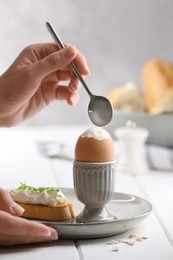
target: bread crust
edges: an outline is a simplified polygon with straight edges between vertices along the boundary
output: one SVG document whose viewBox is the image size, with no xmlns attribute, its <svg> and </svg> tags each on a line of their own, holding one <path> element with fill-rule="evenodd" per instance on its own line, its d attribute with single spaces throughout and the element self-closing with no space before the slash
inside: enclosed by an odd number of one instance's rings
<svg viewBox="0 0 173 260">
<path fill-rule="evenodd" d="M 145 63 L 142 69 L 141 74 L 142 83 L 144 88 L 145 94 L 145 101 L 147 109 L 149 113 L 155 114 L 163 112 L 168 112 L 173 111 L 173 107 L 172 103 L 173 99 L 173 65 L 164 60 L 154 59 L 152 59 Z"/>
<path fill-rule="evenodd" d="M 23 207 L 25 211 L 24 212 L 22 216 L 23 217 L 34 219 L 46 220 L 53 221 L 60 221 L 67 220 L 73 218 L 75 218 L 75 215 L 74 206 L 69 202 L 60 204 L 59 203 L 56 207 L 52 207 L 44 205 L 33 204 L 29 204 L 17 203 L 22 207 Z"/>
</svg>

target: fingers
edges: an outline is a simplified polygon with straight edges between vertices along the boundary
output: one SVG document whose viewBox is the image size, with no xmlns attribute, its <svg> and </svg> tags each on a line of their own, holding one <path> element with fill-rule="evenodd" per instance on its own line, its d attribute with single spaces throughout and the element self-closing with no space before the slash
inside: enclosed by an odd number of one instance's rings
<svg viewBox="0 0 173 260">
<path fill-rule="evenodd" d="M 11 213 L 9 214 L 20 216 L 24 211 L 24 209 L 16 203 L 14 201 L 9 193 L 9 192 L 2 188 L 0 188 L 0 210 L 2 210 Z"/>
<path fill-rule="evenodd" d="M 79 102 L 80 98 L 80 97 L 78 93 L 71 93 L 67 87 L 65 86 L 58 86 L 56 90 L 56 94 L 55 98 L 58 100 L 66 100 L 69 105 L 75 105 Z"/>
<path fill-rule="evenodd" d="M 71 46 L 67 46 L 67 47 L 63 49 L 56 52 L 52 53 L 43 59 L 39 61 L 33 65 L 31 66 L 35 66 L 35 72 L 38 73 L 40 73 L 36 74 L 44 77 L 55 71 L 60 70 L 64 68 L 70 64 L 73 61 L 77 54 L 77 51 L 75 47 Z"/>
<path fill-rule="evenodd" d="M 69 83 L 68 88 L 69 92 L 73 93 L 72 94 L 77 92 L 80 88 L 80 83 L 78 78 L 73 74 Z"/>
<path fill-rule="evenodd" d="M 80 72 L 83 76 L 88 76 L 90 73 L 90 71 L 88 67 L 86 59 L 83 54 L 78 51 L 78 54 L 77 54 L 75 59 L 74 62 Z"/>
<path fill-rule="evenodd" d="M 50 239 L 43 237 L 37 237 L 39 236 L 34 237 L 30 237 L 26 236 L 26 237 L 21 236 L 21 237 L 17 235 L 18 234 L 12 236 L 10 235 L 3 235 L 3 237 L 0 233 L 0 245 L 3 246 L 10 246 L 22 244 L 28 244 L 33 243 L 48 242 L 53 240 L 55 240 L 50 238 Z"/>
<path fill-rule="evenodd" d="M 58 238 L 56 230 L 52 228 L 35 221 L 30 221 L 19 217 L 13 216 L 5 212 L 1 211 L 0 212 L 0 245 L 24 244 L 29 243 L 46 241 L 55 240 Z"/>
<path fill-rule="evenodd" d="M 77 93 L 80 87 L 80 83 L 77 77 L 73 74 L 69 83 L 68 87 L 60 86 L 58 86 L 56 93 L 56 99 L 61 100 L 66 100 L 69 105 L 75 105 L 79 102 L 80 98 L 79 94 Z"/>
<path fill-rule="evenodd" d="M 82 75 L 89 75 L 90 72 L 85 58 L 79 51 L 77 51 L 75 47 L 71 45 L 65 45 L 67 46 L 63 49 L 58 51 L 55 51 L 46 55 L 46 52 L 42 50 L 42 53 L 44 52 L 43 58 L 38 60 L 38 62 L 36 62 L 31 65 L 35 67 L 36 74 L 41 76 L 44 77 L 48 75 L 53 72 L 63 70 L 69 70 L 68 65 L 74 60 L 79 70 Z"/>
<path fill-rule="evenodd" d="M 35 235 L 41 236 L 45 236 L 49 237 L 50 235 L 50 231 L 48 227 L 38 222 L 34 221 L 30 221 L 26 219 L 14 216 L 2 211 L 0 211 L 0 228 L 1 234 L 6 234 L 8 230 L 8 234 L 15 235 L 17 231 L 18 235 L 23 236 L 27 233 L 29 237 L 30 236 L 37 236 Z"/>
<path fill-rule="evenodd" d="M 79 101 L 79 94 L 77 93 L 80 87 L 80 83 L 79 81 L 74 74 L 73 74 L 70 81 L 68 86 L 64 86 L 60 85 L 57 86 L 57 82 L 55 81 L 51 81 L 51 80 L 44 82 L 42 93 L 45 98 L 44 98 L 46 101 L 46 105 L 47 105 L 56 100 L 66 100 L 69 105 L 74 105 L 78 103 Z"/>
<path fill-rule="evenodd" d="M 79 81 L 76 76 L 71 69 L 70 63 L 74 61 L 82 75 L 87 75 L 90 73 L 87 64 L 85 57 L 78 51 L 73 46 L 67 45 L 65 49 L 57 51 L 50 54 L 34 64 L 35 68 L 35 73 L 41 77 L 42 82 L 44 86 L 44 97 L 46 97 L 46 104 L 48 104 L 55 100 L 66 100 L 69 105 L 76 105 L 79 101 L 79 94 L 76 93 L 79 89 Z M 66 81 L 69 80 L 68 88 L 61 86 L 57 87 L 55 83 L 58 85 L 59 81 Z"/>
<path fill-rule="evenodd" d="M 80 100 L 80 95 L 77 93 L 72 93 L 74 94 L 70 94 L 67 100 L 67 103 L 72 106 L 72 105 L 76 105 Z"/>
<path fill-rule="evenodd" d="M 15 235 L 7 234 L 4 235 L 0 234 L 0 245 L 6 246 L 10 246 L 20 244 L 38 243 L 43 242 L 47 242 L 59 239 L 57 237 L 56 231 L 52 228 L 50 228 L 51 232 L 50 231 L 50 236 L 46 236 L 42 235 L 40 236 L 36 234 L 32 236 L 28 236 L 26 233 L 25 236 L 19 236 L 17 230 Z"/>
</svg>

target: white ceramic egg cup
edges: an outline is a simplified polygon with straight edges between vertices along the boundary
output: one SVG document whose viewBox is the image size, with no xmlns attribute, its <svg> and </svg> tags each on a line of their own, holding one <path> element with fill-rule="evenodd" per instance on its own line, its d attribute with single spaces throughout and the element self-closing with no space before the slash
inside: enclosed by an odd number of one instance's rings
<svg viewBox="0 0 173 260">
<path fill-rule="evenodd" d="M 85 206 L 82 212 L 77 216 L 76 221 L 80 223 L 99 222 L 107 221 L 109 220 L 113 220 L 114 216 L 108 212 L 105 206 L 111 199 L 114 190 L 115 184 L 115 162 L 97 163 L 90 163 L 73 161 L 73 173 L 74 187 L 75 193 L 80 202 L 82 202 Z"/>
</svg>

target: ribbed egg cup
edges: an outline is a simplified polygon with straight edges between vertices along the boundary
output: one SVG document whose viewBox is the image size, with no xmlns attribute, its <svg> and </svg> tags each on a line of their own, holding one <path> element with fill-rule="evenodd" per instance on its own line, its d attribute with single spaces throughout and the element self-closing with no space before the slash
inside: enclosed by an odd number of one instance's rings
<svg viewBox="0 0 173 260">
<path fill-rule="evenodd" d="M 76 221 L 80 223 L 102 222 L 105 221 L 113 220 L 114 216 L 106 209 L 106 204 L 111 200 L 115 185 L 115 162 L 97 163 L 92 163 L 73 161 L 73 171 L 74 189 L 77 197 L 79 201 L 83 203 L 85 206 L 82 212 L 77 216 Z"/>
</svg>

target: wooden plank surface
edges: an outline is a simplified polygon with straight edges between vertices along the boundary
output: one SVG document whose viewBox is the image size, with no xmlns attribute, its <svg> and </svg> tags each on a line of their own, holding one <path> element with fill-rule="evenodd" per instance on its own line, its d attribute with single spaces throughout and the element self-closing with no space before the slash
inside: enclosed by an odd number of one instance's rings
<svg viewBox="0 0 173 260">
<path fill-rule="evenodd" d="M 130 231 L 113 237 L 101 239 L 93 240 L 81 240 L 77 242 L 78 249 L 80 253 L 80 259 L 86 260 L 90 259 L 94 259 L 96 258 L 102 260 L 107 260 L 107 259 L 111 260 L 115 259 L 122 260 L 126 259 L 131 260 L 137 259 L 144 260 L 151 260 L 155 259 L 160 260 L 173 260 L 173 252 L 172 248 L 168 242 L 161 228 L 154 215 L 151 215 L 146 221 L 139 226 L 134 229 Z M 111 245 L 107 244 L 112 239 L 118 240 L 119 239 L 127 239 L 129 234 L 131 233 L 139 235 L 142 234 L 149 236 L 149 238 L 142 242 L 137 242 L 132 246 L 125 244 L 120 243 L 119 245 L 115 244 Z M 118 252 L 111 251 L 118 246 L 119 250 Z"/>
<path fill-rule="evenodd" d="M 173 206 L 173 173 L 168 171 L 169 172 L 157 172 L 153 171 L 148 174 L 148 175 L 137 178 L 137 182 L 141 189 L 145 195 L 145 196 L 149 198 L 154 208 L 154 211 L 166 235 L 172 246 L 173 246 L 173 222 L 172 218 Z"/>
<path fill-rule="evenodd" d="M 59 241 L 49 243 L 35 244 L 23 246 L 15 246 L 11 248 L 8 248 L 0 249 L 0 259 L 5 260 L 36 260 L 40 259 L 45 260 L 57 259 L 66 260 L 80 260 L 77 249 L 74 242 L 73 241 L 69 241 L 57 240 Z"/>
<path fill-rule="evenodd" d="M 20 184 L 20 182 L 25 182 L 29 185 L 44 186 L 55 186 L 55 181 L 50 168 L 50 161 L 46 158 L 40 155 L 36 147 L 35 142 L 38 136 L 38 130 L 36 129 L 25 128 L 3 129 L 1 127 L 0 132 L 0 180 L 1 186 L 8 189 L 12 189 L 18 187 Z"/>
</svg>

